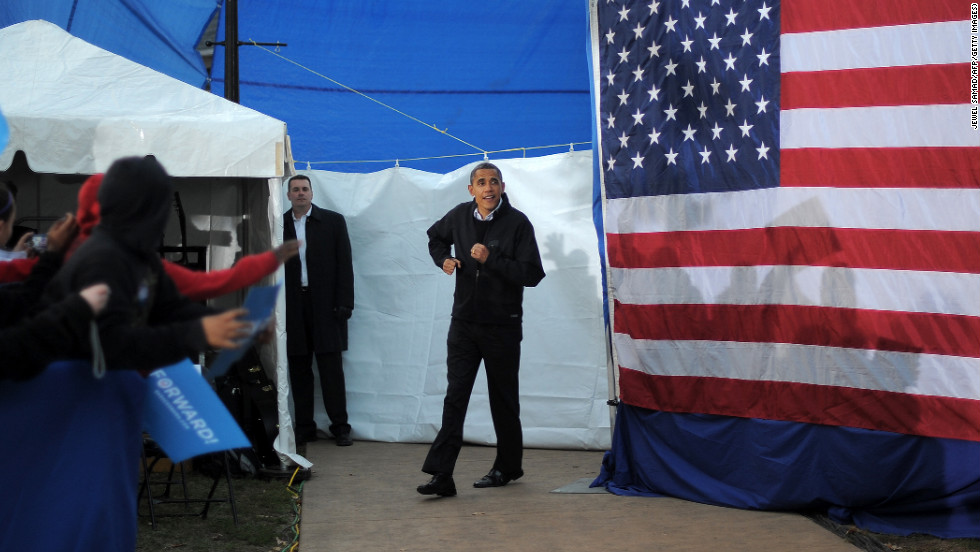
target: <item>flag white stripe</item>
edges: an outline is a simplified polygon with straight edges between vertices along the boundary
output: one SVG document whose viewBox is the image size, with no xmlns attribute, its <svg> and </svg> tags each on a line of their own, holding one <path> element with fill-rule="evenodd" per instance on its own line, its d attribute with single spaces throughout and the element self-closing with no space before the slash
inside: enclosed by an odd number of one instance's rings
<svg viewBox="0 0 980 552">
<path fill-rule="evenodd" d="M 616 299 L 627 304 L 783 304 L 980 316 L 980 275 L 959 273 L 804 266 L 745 266 L 741 267 L 700 267 L 631 269 L 611 268 L 609 275 L 611 288 Z M 934 292 L 923 295 L 922 290 L 935 286 Z"/>
<path fill-rule="evenodd" d="M 614 334 L 613 339 L 620 366 L 653 375 L 727 378 L 754 381 L 773 381 L 823 385 L 954 398 L 980 399 L 980 359 L 929 354 L 882 351 L 774 343 L 753 343 L 706 341 L 673 341 L 635 340 L 624 334 Z"/>
<path fill-rule="evenodd" d="M 965 21 L 946 22 L 801 33 L 782 34 L 780 38 L 780 63 L 782 72 L 815 71 L 935 64 L 966 63 L 970 61 L 970 21 Z M 950 44 L 963 46 L 950 48 Z"/>
<path fill-rule="evenodd" d="M 730 230 L 784 226 L 801 227 L 829 227 L 869 229 L 935 230 L 980 232 L 980 189 L 870 189 L 802 188 L 773 188 L 749 191 L 636 197 L 606 200 L 605 232 L 616 234 L 703 230 Z"/>
<path fill-rule="evenodd" d="M 949 147 L 980 146 L 980 134 L 970 126 L 970 104 L 954 104 L 950 105 L 930 105 L 851 107 L 826 109 L 822 108 L 807 108 L 784 110 L 780 113 L 780 149 L 807 148 L 921 147 Z"/>
</svg>

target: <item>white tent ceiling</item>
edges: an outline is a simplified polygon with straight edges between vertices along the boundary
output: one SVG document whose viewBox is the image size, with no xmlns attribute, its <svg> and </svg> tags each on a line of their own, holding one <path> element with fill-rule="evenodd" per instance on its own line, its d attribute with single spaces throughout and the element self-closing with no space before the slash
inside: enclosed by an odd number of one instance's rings
<svg viewBox="0 0 980 552">
<path fill-rule="evenodd" d="M 228 101 L 75 38 L 57 26 L 44 21 L 27 21 L 0 30 L 0 73 L 5 81 L 0 87 L 0 107 L 10 127 L 10 142 L 0 156 L 0 170 L 9 169 L 16 151 L 23 150 L 33 172 L 87 175 L 105 171 L 113 160 L 123 156 L 154 154 L 174 177 L 280 177 L 287 161 L 286 127 L 283 122 Z"/>
</svg>

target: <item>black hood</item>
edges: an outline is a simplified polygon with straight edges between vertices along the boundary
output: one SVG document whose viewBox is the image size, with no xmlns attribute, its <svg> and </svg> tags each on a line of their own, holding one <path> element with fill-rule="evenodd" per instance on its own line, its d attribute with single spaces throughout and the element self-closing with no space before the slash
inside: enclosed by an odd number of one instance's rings
<svg viewBox="0 0 980 552">
<path fill-rule="evenodd" d="M 101 217 L 99 228 L 139 254 L 154 254 L 161 244 L 170 213 L 173 188 L 171 179 L 161 164 L 152 156 L 123 158 L 114 162 L 106 172 L 98 193 L 98 198 L 101 208 Z"/>
</svg>

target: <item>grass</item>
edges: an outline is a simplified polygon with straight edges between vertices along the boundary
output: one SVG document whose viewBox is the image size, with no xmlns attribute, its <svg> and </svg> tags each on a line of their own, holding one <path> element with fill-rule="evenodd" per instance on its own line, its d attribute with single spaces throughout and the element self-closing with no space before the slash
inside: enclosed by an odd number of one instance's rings
<svg viewBox="0 0 980 552">
<path fill-rule="evenodd" d="M 185 552 L 278 552 L 292 549 L 295 538 L 294 525 L 298 525 L 298 498 L 301 492 L 302 483 L 288 487 L 289 479 L 250 477 L 233 477 L 231 481 L 239 523 L 234 523 L 231 507 L 227 502 L 212 503 L 205 520 L 195 513 L 202 511 L 203 504 L 155 504 L 156 528 L 152 528 L 146 497 L 142 496 L 139 506 L 139 525 L 136 552 L 154 552 L 170 550 Z M 186 466 L 187 494 L 190 498 L 206 498 L 213 479 L 209 476 Z M 228 487 L 222 476 L 213 497 L 223 499 L 228 496 Z M 167 472 L 157 470 L 150 481 L 166 481 Z M 171 498 L 184 498 L 179 484 L 171 489 Z M 164 491 L 164 485 L 152 485 L 154 495 L 160 497 Z"/>
</svg>

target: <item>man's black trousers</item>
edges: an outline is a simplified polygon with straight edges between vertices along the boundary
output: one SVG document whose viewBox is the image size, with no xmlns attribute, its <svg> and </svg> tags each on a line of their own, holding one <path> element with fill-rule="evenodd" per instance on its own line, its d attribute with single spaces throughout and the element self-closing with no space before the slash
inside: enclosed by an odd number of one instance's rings
<svg viewBox="0 0 980 552">
<path fill-rule="evenodd" d="M 452 319 L 447 342 L 448 353 L 447 360 L 448 386 L 443 409 L 442 426 L 424 462 L 422 471 L 429 474 L 443 473 L 452 475 L 463 441 L 463 428 L 468 405 L 481 360 L 483 361 L 487 377 L 491 414 L 497 439 L 496 458 L 493 467 L 508 475 L 521 472 L 523 443 L 519 399 L 519 371 L 522 330 L 521 325 L 509 326 L 481 324 Z"/>
</svg>

